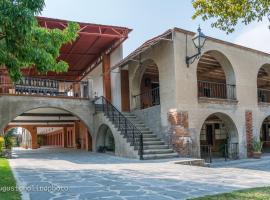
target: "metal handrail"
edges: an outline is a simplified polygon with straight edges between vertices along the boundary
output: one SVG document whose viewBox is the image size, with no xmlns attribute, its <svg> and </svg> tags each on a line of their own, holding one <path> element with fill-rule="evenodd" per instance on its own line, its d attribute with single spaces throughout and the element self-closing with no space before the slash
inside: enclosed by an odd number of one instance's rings
<svg viewBox="0 0 270 200">
<path fill-rule="evenodd" d="M 148 90 L 142 93 L 135 95 L 133 95 L 134 102 L 135 104 L 134 108 L 137 109 L 142 109 L 158 105 L 160 105 L 160 92 L 159 87 L 156 87 L 156 88 Z M 144 105 L 145 101 L 147 102 L 146 105 Z"/>
<path fill-rule="evenodd" d="M 135 95 L 133 95 L 134 98 L 138 96 L 139 96 L 150 93 L 150 92 L 154 91 L 159 90 L 159 87 L 158 87 L 148 90 L 145 92 Z"/>
<path fill-rule="evenodd" d="M 96 111 L 103 111 L 104 113 L 113 123 L 121 132 L 124 135 L 134 148 L 138 148 L 138 152 L 139 154 L 140 160 L 143 160 L 143 135 L 141 131 L 125 116 L 108 100 L 104 97 L 102 96 L 94 100 L 95 106 Z"/>
</svg>

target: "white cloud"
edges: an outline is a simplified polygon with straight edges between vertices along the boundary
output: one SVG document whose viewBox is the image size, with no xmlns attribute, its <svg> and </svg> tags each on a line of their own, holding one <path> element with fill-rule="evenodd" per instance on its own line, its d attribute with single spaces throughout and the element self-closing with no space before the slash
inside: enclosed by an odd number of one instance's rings
<svg viewBox="0 0 270 200">
<path fill-rule="evenodd" d="M 251 27 L 244 29 L 244 31 L 235 39 L 235 43 L 265 52 L 270 53 L 270 29 L 268 28 L 269 24 L 269 21 L 267 20 L 264 21 L 256 24 L 251 28 Z"/>
</svg>

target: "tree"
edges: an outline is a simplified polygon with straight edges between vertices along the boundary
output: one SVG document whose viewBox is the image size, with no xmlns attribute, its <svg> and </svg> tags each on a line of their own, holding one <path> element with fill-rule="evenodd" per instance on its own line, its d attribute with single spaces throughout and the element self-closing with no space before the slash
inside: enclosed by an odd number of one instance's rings
<svg viewBox="0 0 270 200">
<path fill-rule="evenodd" d="M 235 29 L 235 25 L 239 22 L 243 23 L 246 25 L 254 21 L 262 21 L 264 17 L 268 17 L 270 23 L 270 0 L 193 0 L 192 2 L 194 9 L 195 7 L 195 12 L 193 16 L 193 20 L 198 17 L 201 16 L 204 21 L 213 18 L 216 20 L 211 24 L 211 26 L 220 29 L 229 33 L 233 32 Z"/>
<path fill-rule="evenodd" d="M 63 72 L 68 70 L 68 64 L 64 61 L 56 59 L 59 57 L 59 51 L 62 45 L 75 40 L 76 39 L 79 26 L 77 23 L 69 23 L 67 27 L 63 31 L 59 29 L 47 29 L 39 26 L 35 16 L 40 14 L 45 4 L 43 0 L 1 0 L 0 3 L 0 65 L 5 66 L 7 69 L 12 80 L 17 81 L 22 78 L 21 69 L 35 66 L 38 72 L 45 73 L 49 71 L 57 72 Z"/>
</svg>

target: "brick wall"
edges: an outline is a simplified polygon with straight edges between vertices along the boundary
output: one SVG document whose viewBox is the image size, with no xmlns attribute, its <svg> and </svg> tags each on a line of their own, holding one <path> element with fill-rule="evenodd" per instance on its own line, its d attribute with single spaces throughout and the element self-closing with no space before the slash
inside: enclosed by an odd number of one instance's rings
<svg viewBox="0 0 270 200">
<path fill-rule="evenodd" d="M 247 150 L 247 155 L 248 157 L 252 157 L 253 155 L 252 147 L 253 139 L 253 122 L 252 111 L 246 111 L 245 114 L 245 120 L 246 130 L 246 134 Z"/>
<path fill-rule="evenodd" d="M 176 151 L 182 156 L 190 156 L 191 151 L 190 150 L 192 149 L 190 149 L 192 141 L 188 130 L 189 126 L 188 121 L 188 112 L 184 111 L 174 111 L 168 113 L 168 120 L 171 126 L 170 131 L 170 141 L 173 148 Z"/>
</svg>

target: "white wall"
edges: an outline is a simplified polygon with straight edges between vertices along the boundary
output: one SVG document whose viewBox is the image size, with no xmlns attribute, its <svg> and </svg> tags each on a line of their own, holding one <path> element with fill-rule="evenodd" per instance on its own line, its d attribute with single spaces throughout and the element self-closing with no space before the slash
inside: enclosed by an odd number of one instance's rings
<svg viewBox="0 0 270 200">
<path fill-rule="evenodd" d="M 118 68 L 111 72 L 111 83 L 112 101 L 113 105 L 120 110 L 121 110 L 121 78 L 120 69 Z M 116 50 L 111 53 L 110 59 L 110 63 L 111 67 L 112 67 L 118 63 L 123 57 L 123 48 L 121 44 Z"/>
<path fill-rule="evenodd" d="M 103 85 L 102 68 L 102 63 L 100 63 L 97 67 L 86 76 L 83 80 L 92 80 L 92 92 L 91 92 L 93 96 L 103 96 Z M 91 88 L 90 89 L 91 91 Z"/>
</svg>

